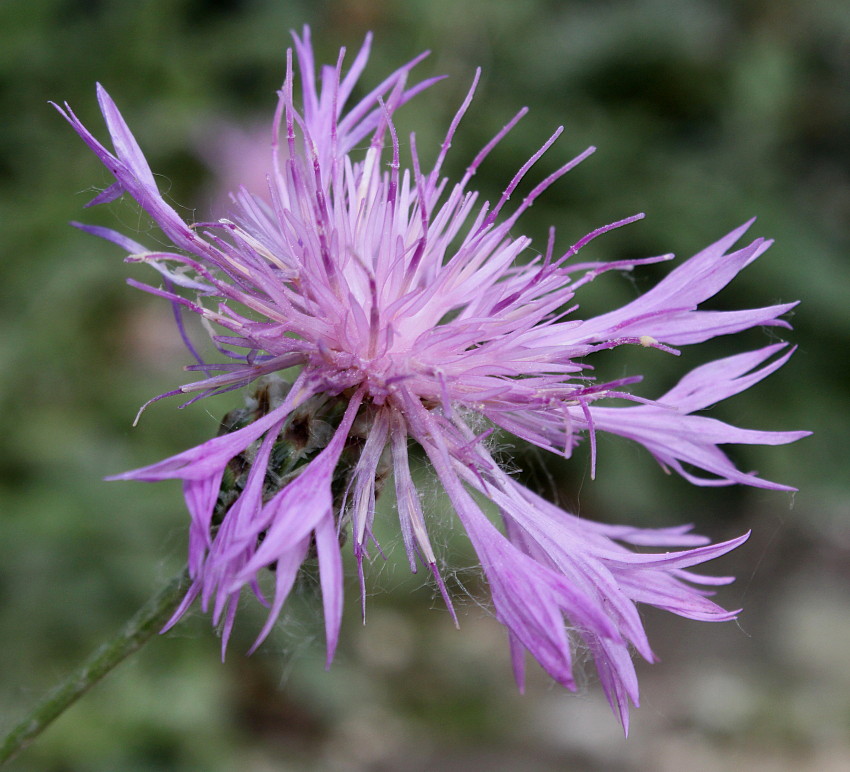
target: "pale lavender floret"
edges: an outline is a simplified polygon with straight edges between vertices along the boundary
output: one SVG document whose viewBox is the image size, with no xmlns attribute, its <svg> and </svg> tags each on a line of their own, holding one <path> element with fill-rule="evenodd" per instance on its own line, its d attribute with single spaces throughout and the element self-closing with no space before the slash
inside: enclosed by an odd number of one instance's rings
<svg viewBox="0 0 850 772">
<path fill-rule="evenodd" d="M 238 388 L 279 370 L 301 368 L 284 399 L 253 422 L 159 463 L 111 478 L 145 480 L 181 479 L 190 516 L 189 567 L 193 585 L 168 626 L 177 622 L 197 597 L 221 627 L 224 652 L 244 586 L 270 607 L 254 648 L 270 633 L 308 555 L 318 557 L 329 663 L 339 636 L 344 585 L 339 532 L 348 526 L 365 605 L 364 560 L 378 547 L 372 528 L 385 465 L 392 467 L 400 530 L 412 572 L 426 567 L 454 617 L 407 454 L 411 438 L 424 450 L 480 558 L 497 618 L 508 630 L 514 673 L 522 687 L 526 650 L 560 683 L 574 690 L 573 646 L 589 650 L 611 707 L 627 729 L 629 703 L 638 704 L 638 686 L 630 651 L 655 659 L 635 604 L 649 604 L 695 620 L 724 621 L 735 617 L 709 599 L 710 589 L 732 579 L 701 576 L 688 570 L 738 547 L 748 535 L 714 545 L 682 526 L 655 530 L 599 524 L 575 517 L 524 488 L 498 466 L 489 449 L 489 437 L 498 427 L 554 453 L 569 456 L 586 436 L 595 470 L 596 431 L 621 435 L 645 446 L 662 465 L 701 485 L 740 483 L 778 490 L 793 489 L 738 470 L 718 446 L 730 443 L 783 444 L 808 433 L 744 430 L 696 413 L 761 381 L 791 356 L 780 343 L 698 367 L 658 400 L 633 393 L 639 375 L 602 383 L 592 378 L 588 362 L 595 352 L 631 344 L 676 354 L 676 347 L 764 325 L 789 327 L 781 318 L 795 303 L 738 311 L 705 311 L 698 309 L 771 245 L 761 239 L 735 250 L 748 222 L 672 270 L 657 286 L 619 309 L 583 320 L 574 299 L 581 287 L 609 270 L 626 270 L 671 259 L 670 255 L 610 263 L 576 262 L 575 255 L 595 238 L 643 217 L 637 214 L 590 232 L 559 254 L 552 229 L 543 253 L 532 254 L 530 238 L 513 235 L 518 218 L 548 187 L 594 151 L 590 147 L 540 181 L 512 210 L 508 204 L 522 180 L 563 131 L 558 128 L 515 174 L 496 203 L 482 202 L 468 184 L 485 158 L 527 112 L 520 110 L 474 159 L 458 183 L 441 176 L 443 162 L 477 85 L 478 75 L 444 138 L 432 170 L 422 170 L 414 135 L 409 136 L 410 167 L 403 166 L 394 111 L 440 78 L 407 85 L 418 56 L 346 110 L 369 56 L 369 37 L 344 75 L 343 56 L 316 75 L 308 29 L 293 39 L 302 83 L 299 109 L 296 105 L 292 51 L 272 127 L 267 197 L 238 190 L 228 219 L 189 225 L 165 202 L 140 148 L 109 95 L 98 85 L 98 98 L 115 150 L 107 150 L 66 106 L 58 108 L 117 180 L 91 203 L 107 203 L 127 191 L 155 221 L 175 248 L 151 250 L 110 228 L 77 226 L 128 251 L 127 262 L 147 262 L 159 273 L 163 286 L 129 283 L 202 317 L 224 362 L 204 362 L 176 317 L 201 377 L 169 393 L 197 399 Z M 344 407 L 330 435 L 278 489 L 269 491 L 272 449 L 295 415 L 315 397 Z M 244 453 L 251 468 L 225 512 L 217 510 L 226 471 Z M 274 597 L 263 599 L 258 578 L 268 567 L 274 568 Z M 501 531 L 481 506 L 487 499 L 502 519 Z M 334 485 L 344 473 L 344 494 L 335 500 Z M 357 460 L 341 461 L 350 447 L 359 447 Z M 632 546 L 656 548 L 656 553 L 636 553 Z"/>
<path fill-rule="evenodd" d="M 744 268 L 768 249 L 772 241 L 757 239 L 748 246 L 733 252 L 727 252 L 755 221 L 750 220 L 675 269 L 655 287 L 622 308 L 583 322 L 576 330 L 579 339 L 604 341 L 616 336 L 649 336 L 671 345 L 682 345 L 702 342 L 718 335 L 733 333 L 759 325 L 790 326 L 777 317 L 791 310 L 797 302 L 744 311 L 724 312 L 696 311 L 697 306 L 721 290 Z"/>
</svg>

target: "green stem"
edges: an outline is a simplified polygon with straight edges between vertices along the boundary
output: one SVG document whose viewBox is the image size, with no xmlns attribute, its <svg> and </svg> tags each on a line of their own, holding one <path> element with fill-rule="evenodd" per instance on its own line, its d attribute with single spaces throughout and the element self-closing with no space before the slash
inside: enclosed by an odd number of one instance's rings
<svg viewBox="0 0 850 772">
<path fill-rule="evenodd" d="M 188 575 L 185 569 L 143 606 L 117 635 L 94 652 L 85 662 L 39 702 L 30 713 L 9 732 L 0 746 L 0 765 L 11 759 L 27 746 L 59 716 L 108 673 L 127 657 L 143 646 L 167 621 L 184 595 L 188 581 Z"/>
</svg>

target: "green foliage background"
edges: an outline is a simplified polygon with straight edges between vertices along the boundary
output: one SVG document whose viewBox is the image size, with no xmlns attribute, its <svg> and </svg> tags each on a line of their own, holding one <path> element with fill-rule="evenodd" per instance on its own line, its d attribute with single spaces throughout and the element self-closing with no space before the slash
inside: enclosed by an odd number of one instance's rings
<svg viewBox="0 0 850 772">
<path fill-rule="evenodd" d="M 186 519 L 177 485 L 104 484 L 102 476 L 151 462 L 208 438 L 239 395 L 181 411 L 161 402 L 130 428 L 137 405 L 180 382 L 186 356 L 175 343 L 168 306 L 127 287 L 120 251 L 67 226 L 74 219 L 145 232 L 149 227 L 127 200 L 86 212 L 81 208 L 110 177 L 47 102 L 68 100 L 87 125 L 105 137 L 93 90 L 99 79 L 117 101 L 173 202 L 201 220 L 210 216 L 216 134 L 223 125 L 268 125 L 283 73 L 289 30 L 310 23 L 320 61 L 335 61 L 340 44 L 355 49 L 368 29 L 376 33 L 367 84 L 425 48 L 434 51 L 418 72 L 451 76 L 403 112 L 401 136 L 415 126 L 419 148 L 430 157 L 479 64 L 485 73 L 474 105 L 453 146 L 450 170 L 461 171 L 479 148 L 525 103 L 532 112 L 481 169 L 477 184 L 491 199 L 559 123 L 567 132 L 531 176 L 536 180 L 592 143 L 600 151 L 534 205 L 523 226 L 541 244 L 551 223 L 566 245 L 596 226 L 642 210 L 648 219 L 594 243 L 587 255 L 600 260 L 673 251 L 686 257 L 756 214 L 752 234 L 776 237 L 777 244 L 714 302 L 719 309 L 803 299 L 787 338 L 801 346 L 791 363 L 763 384 L 711 413 L 732 423 L 768 429 L 809 428 L 817 435 L 792 447 L 733 451 L 742 465 L 802 489 L 794 496 L 743 489 L 697 489 L 664 475 L 649 458 L 623 441 L 601 441 L 598 478 L 590 482 L 586 454 L 559 464 L 518 448 L 515 462 L 530 483 L 588 517 L 647 524 L 693 521 L 716 540 L 753 528 L 751 542 L 717 568 L 740 578 L 720 595 L 725 606 L 746 608 L 739 624 L 709 626 L 645 613 L 661 664 L 640 666 L 645 707 L 635 711 L 631 740 L 623 741 L 589 667 L 585 693 L 578 697 L 551 688 L 538 673 L 523 698 L 512 687 L 503 632 L 483 608 L 467 600 L 459 634 L 421 579 L 410 578 L 398 551 L 371 569 L 368 625 L 360 627 L 352 582 L 340 656 L 329 674 L 322 667 L 323 639 L 312 589 L 303 588 L 275 639 L 249 660 L 244 657 L 263 610 L 246 611 L 225 664 L 219 663 L 217 638 L 200 612 L 138 655 L 69 712 L 10 768 L 35 771 L 186 770 L 543 770 L 744 769 L 843 769 L 850 764 L 850 608 L 847 600 L 850 530 L 846 463 L 850 261 L 850 15 L 843 0 L 532 1 L 246 0 L 4 0 L 0 5 L 0 363 L 0 719 L 9 726 L 59 677 L 104 639 L 183 563 Z M 654 351 L 611 354 L 609 375 L 649 370 L 645 394 L 654 395 L 690 366 L 774 340 L 775 329 L 701 345 L 675 361 Z M 584 313 L 610 308 L 652 285 L 664 268 L 598 282 L 582 298 Z M 457 586 L 485 598 L 462 535 L 448 523 L 439 536 Z"/>
</svg>

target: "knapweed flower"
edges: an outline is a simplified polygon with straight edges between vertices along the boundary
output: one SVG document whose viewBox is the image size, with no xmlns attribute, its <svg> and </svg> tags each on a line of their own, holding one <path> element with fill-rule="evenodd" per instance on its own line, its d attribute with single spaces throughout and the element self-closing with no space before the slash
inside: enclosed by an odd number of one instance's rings
<svg viewBox="0 0 850 772">
<path fill-rule="evenodd" d="M 637 215 L 593 231 L 562 252 L 555 248 L 554 230 L 541 254 L 514 232 L 518 219 L 542 192 L 592 152 L 589 148 L 538 183 L 516 206 L 509 201 L 522 180 L 561 133 L 561 128 L 517 171 L 496 203 L 481 202 L 469 182 L 488 154 L 525 114 L 523 109 L 475 157 L 458 183 L 442 176 L 443 162 L 477 84 L 478 75 L 450 126 L 430 172 L 420 165 L 414 135 L 409 138 L 410 167 L 403 166 L 394 112 L 438 79 L 407 83 L 421 56 L 404 65 L 350 107 L 352 94 L 368 59 L 369 37 L 345 73 L 344 52 L 316 76 L 308 29 L 293 41 L 302 87 L 297 101 L 292 49 L 272 128 L 266 197 L 238 190 L 230 218 L 188 225 L 165 200 L 137 143 L 105 89 L 98 87 L 98 98 L 115 150 L 108 150 L 86 129 L 67 105 L 60 111 L 116 179 L 92 204 L 129 193 L 153 219 L 174 247 L 150 249 L 108 228 L 78 226 L 115 243 L 162 275 L 158 286 L 130 283 L 201 316 L 223 361 L 206 363 L 186 339 L 202 378 L 168 393 L 204 397 L 256 383 L 246 407 L 227 415 L 219 436 L 183 453 L 113 479 L 154 481 L 181 478 L 190 515 L 189 568 L 193 582 L 172 623 L 198 598 L 222 627 L 226 647 L 242 589 L 248 585 L 271 609 L 255 646 L 269 634 L 305 560 L 318 558 L 329 662 L 338 640 L 343 598 L 343 543 L 351 543 L 363 589 L 363 560 L 378 547 L 373 532 L 376 496 L 392 474 L 400 529 L 411 570 L 427 569 L 454 615 L 429 535 L 427 517 L 410 470 L 410 441 L 425 453 L 479 557 L 497 619 L 507 628 L 516 679 L 522 688 L 527 650 L 558 683 L 575 690 L 572 647 L 591 652 L 607 699 L 626 727 L 629 701 L 638 705 L 638 687 L 630 650 L 654 660 L 636 605 L 649 604 L 695 620 L 720 621 L 736 617 L 709 600 L 710 588 L 732 580 L 692 573 L 693 567 L 731 551 L 748 536 L 713 545 L 686 526 L 650 530 L 590 522 L 559 509 L 519 483 L 493 460 L 490 434 L 505 431 L 559 456 L 569 456 L 586 436 L 594 466 L 596 432 L 610 432 L 644 445 L 662 465 L 699 485 L 745 484 L 777 490 L 791 489 L 738 470 L 718 446 L 728 443 L 783 444 L 807 433 L 745 430 L 697 413 L 753 385 L 782 365 L 790 354 L 779 343 L 700 366 L 658 399 L 639 398 L 627 390 L 639 377 L 597 383 L 586 364 L 595 352 L 629 344 L 675 353 L 675 348 L 762 325 L 789 326 L 779 319 L 794 303 L 737 311 L 702 311 L 697 308 L 770 246 L 763 238 L 734 249 L 749 224 L 743 225 L 672 270 L 657 286 L 619 309 L 584 320 L 573 300 L 577 290 L 603 272 L 666 260 L 672 256 L 600 264 L 575 260 L 580 249 L 598 235 L 642 217 Z M 274 571 L 273 597 L 264 601 L 259 579 L 266 568 Z"/>
</svg>

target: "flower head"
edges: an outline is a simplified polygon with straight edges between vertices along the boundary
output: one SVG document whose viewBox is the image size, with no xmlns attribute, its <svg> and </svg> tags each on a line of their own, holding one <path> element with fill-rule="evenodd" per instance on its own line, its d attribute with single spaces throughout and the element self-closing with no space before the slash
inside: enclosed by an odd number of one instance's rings
<svg viewBox="0 0 850 772">
<path fill-rule="evenodd" d="M 578 262 L 575 255 L 591 240 L 642 215 L 596 229 L 561 253 L 552 231 L 543 254 L 530 251 L 530 238 L 512 235 L 518 219 L 542 192 L 592 152 L 591 147 L 539 182 L 518 205 L 509 202 L 521 181 L 562 132 L 559 128 L 513 177 L 497 203 L 481 202 L 469 182 L 488 154 L 526 113 L 519 111 L 453 183 L 442 175 L 443 162 L 477 84 L 477 75 L 429 171 L 422 169 L 411 134 L 409 167 L 404 165 L 393 117 L 399 108 L 438 79 L 408 83 L 417 56 L 352 105 L 352 94 L 369 56 L 370 37 L 344 72 L 344 52 L 316 78 L 309 29 L 294 37 L 301 87 L 298 108 L 292 50 L 273 122 L 266 197 L 238 190 L 230 218 L 190 225 L 164 200 L 141 150 L 110 97 L 100 85 L 97 94 L 115 150 L 104 147 L 65 105 L 60 111 L 116 178 L 93 204 L 129 193 L 156 222 L 174 248 L 151 250 L 110 229 L 78 226 L 125 248 L 128 262 L 145 262 L 161 274 L 159 286 L 130 283 L 201 316 L 223 361 L 206 362 L 185 338 L 202 378 L 168 393 L 207 396 L 256 383 L 248 405 L 226 417 L 221 435 L 181 454 L 114 479 L 182 479 L 190 516 L 189 563 L 193 583 L 172 624 L 198 596 L 223 626 L 226 646 L 242 588 L 249 585 L 262 600 L 257 578 L 265 568 L 274 569 L 274 596 L 257 644 L 270 632 L 306 558 L 318 557 L 330 662 L 339 634 L 343 589 L 340 533 L 347 528 L 363 584 L 363 558 L 377 545 L 373 532 L 376 496 L 392 472 L 400 527 L 411 569 L 426 567 L 452 610 L 408 458 L 410 440 L 425 452 L 473 544 L 490 587 L 496 617 L 508 630 L 515 673 L 521 686 L 526 650 L 560 683 L 575 689 L 571 649 L 579 641 L 593 654 L 605 694 L 624 726 L 639 694 L 629 648 L 654 659 L 635 604 L 644 603 L 708 622 L 735 618 L 708 598 L 709 588 L 732 580 L 691 573 L 690 568 L 732 550 L 748 537 L 713 545 L 683 527 L 654 530 L 599 524 L 580 519 L 540 498 L 499 468 L 486 439 L 500 429 L 566 457 L 587 436 L 594 461 L 596 431 L 616 433 L 644 445 L 662 464 L 701 486 L 740 483 L 778 490 L 790 489 L 738 470 L 718 446 L 728 443 L 782 444 L 807 433 L 743 430 L 694 413 L 754 384 L 784 363 L 790 354 L 780 343 L 698 367 L 658 400 L 639 398 L 627 390 L 639 377 L 599 383 L 588 374 L 592 353 L 627 344 L 665 350 L 762 325 L 789 326 L 779 319 L 794 303 L 737 311 L 703 311 L 697 308 L 770 246 L 763 238 L 734 249 L 747 223 L 672 270 L 656 287 L 620 309 L 584 320 L 573 301 L 577 289 L 603 272 L 667 260 L 668 256 L 603 264 Z M 483 511 L 482 500 L 494 503 L 502 529 Z M 634 552 L 632 546 L 659 548 L 660 553 Z"/>
</svg>

